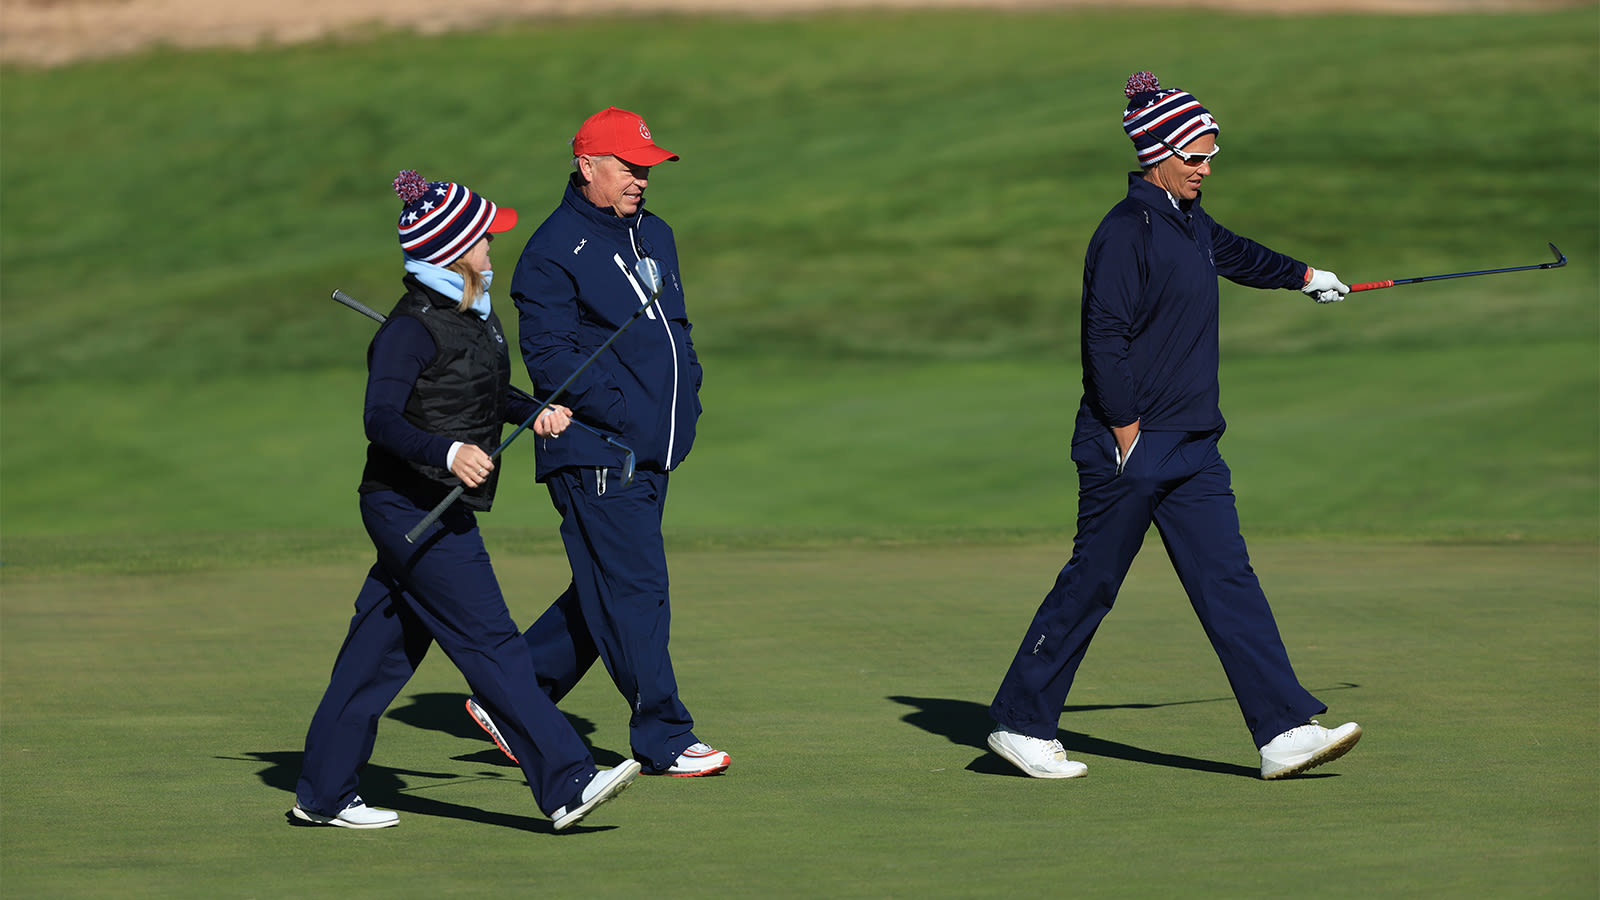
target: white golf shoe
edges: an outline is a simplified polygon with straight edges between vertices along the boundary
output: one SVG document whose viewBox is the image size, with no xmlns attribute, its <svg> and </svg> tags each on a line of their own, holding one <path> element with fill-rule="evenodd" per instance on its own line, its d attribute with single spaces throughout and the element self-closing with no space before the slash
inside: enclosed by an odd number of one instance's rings
<svg viewBox="0 0 1600 900">
<path fill-rule="evenodd" d="M 578 804 L 560 807 L 552 815 L 555 831 L 563 830 L 581 820 L 598 805 L 615 797 L 631 784 L 642 770 L 638 761 L 628 760 L 612 769 L 599 771 L 584 789 Z"/>
<path fill-rule="evenodd" d="M 647 769 L 644 774 L 658 776 L 689 777 L 716 775 L 727 770 L 731 764 L 731 756 L 726 752 L 717 750 L 702 742 L 696 742 L 683 751 L 670 766 L 662 769 Z"/>
<path fill-rule="evenodd" d="M 1260 750 L 1261 762 L 1261 778 L 1269 780 L 1292 776 L 1337 759 L 1353 748 L 1363 733 L 1358 723 L 1350 722 L 1331 730 L 1324 728 L 1314 719 L 1277 736 Z"/>
<path fill-rule="evenodd" d="M 1087 766 L 1079 762 L 1068 760 L 1063 746 L 1058 739 L 1047 740 L 1036 738 L 998 726 L 988 736 L 987 743 L 991 749 L 1031 777 L 1059 779 L 1081 777 L 1087 775 Z"/>
<path fill-rule="evenodd" d="M 397 824 L 399 817 L 394 811 L 369 808 L 360 797 L 356 796 L 337 816 L 329 817 L 302 809 L 297 802 L 291 813 L 292 817 L 307 823 L 359 829 L 371 829 L 389 827 Z"/>
</svg>

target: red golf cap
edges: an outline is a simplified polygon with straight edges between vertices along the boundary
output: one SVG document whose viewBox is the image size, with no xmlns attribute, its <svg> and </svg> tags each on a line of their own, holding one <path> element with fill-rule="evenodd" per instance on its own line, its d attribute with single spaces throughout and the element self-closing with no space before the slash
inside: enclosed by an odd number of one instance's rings
<svg viewBox="0 0 1600 900">
<path fill-rule="evenodd" d="M 678 161 L 678 156 L 656 145 L 642 117 L 635 113 L 612 106 L 594 114 L 583 123 L 572 141 L 574 156 L 596 156 L 613 155 L 631 164 L 641 166 L 653 166 L 665 161 Z"/>
</svg>

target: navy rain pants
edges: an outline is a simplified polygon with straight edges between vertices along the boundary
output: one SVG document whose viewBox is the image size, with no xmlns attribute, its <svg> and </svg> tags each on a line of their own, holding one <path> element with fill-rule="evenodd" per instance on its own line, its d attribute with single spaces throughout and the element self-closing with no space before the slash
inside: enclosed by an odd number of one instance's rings
<svg viewBox="0 0 1600 900">
<path fill-rule="evenodd" d="M 668 648 L 670 627 L 669 583 L 662 528 L 669 474 L 639 469 L 629 487 L 619 486 L 619 470 L 569 467 L 551 473 L 546 483 L 554 505 L 562 517 L 561 534 L 574 578 L 568 588 L 525 633 L 525 640 L 539 666 L 539 685 L 553 702 L 559 702 L 599 658 L 631 708 L 630 741 L 633 755 L 648 768 L 665 769 L 695 741 L 692 717 L 681 702 Z"/>
<path fill-rule="evenodd" d="M 302 809 L 334 817 L 355 797 L 359 775 L 372 754 L 380 717 L 408 681 L 435 640 L 466 678 L 473 695 L 490 712 L 519 763 L 541 809 L 548 815 L 577 800 L 596 772 L 594 759 L 571 725 L 548 698 L 530 687 L 536 679 L 533 660 L 508 611 L 472 512 L 456 504 L 413 546 L 403 537 L 427 512 L 396 492 L 382 491 L 361 496 L 361 516 L 379 554 L 356 600 L 356 609 L 325 694 L 309 726 L 296 797 Z"/>
<path fill-rule="evenodd" d="M 1038 610 L 989 710 L 995 721 L 1006 728 L 1041 739 L 1054 739 L 1064 702 L 1093 635 L 1111 607 L 1152 522 L 1156 526 L 1185 591 L 1221 663 L 1257 748 L 1327 708 L 1298 684 L 1266 598 L 1251 567 L 1241 532 L 1228 468 L 1217 448 L 1220 433 L 1143 431 L 1121 474 L 1116 471 L 1116 441 L 1108 430 L 1074 443 L 1072 454 L 1080 479 L 1078 522 L 1073 554 Z"/>
</svg>

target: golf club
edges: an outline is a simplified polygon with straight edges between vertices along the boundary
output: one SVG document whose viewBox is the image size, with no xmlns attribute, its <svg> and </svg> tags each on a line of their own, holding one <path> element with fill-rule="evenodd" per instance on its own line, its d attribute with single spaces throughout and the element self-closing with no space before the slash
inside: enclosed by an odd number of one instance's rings
<svg viewBox="0 0 1600 900">
<path fill-rule="evenodd" d="M 497 458 L 517 437 L 533 423 L 549 404 L 562 395 L 575 379 L 635 321 L 649 310 L 659 296 L 663 286 L 659 265 L 649 257 L 639 259 L 630 272 L 620 256 L 614 253 L 614 258 L 644 303 L 602 344 L 523 422 L 490 453 L 490 459 Z M 419 536 L 439 518 L 465 491 L 464 485 L 458 485 L 425 516 L 406 536 L 408 542 L 415 543 Z"/>
<path fill-rule="evenodd" d="M 1539 269 L 1552 269 L 1567 265 L 1567 257 L 1551 242 L 1549 246 L 1556 260 L 1540 264 L 1467 272 L 1445 274 L 1354 284 L 1349 287 L 1352 292 L 1381 289 L 1403 284 L 1416 283 L 1445 279 Z"/>
<path fill-rule="evenodd" d="M 630 447 L 587 424 L 576 419 L 570 419 L 571 424 L 592 434 L 623 453 L 622 478 L 621 487 L 630 485 L 635 473 L 636 459 L 635 453 Z M 386 322 L 386 317 L 356 300 L 341 290 L 336 289 L 331 296 L 334 300 L 381 323 Z M 544 402 L 514 385 L 508 387 L 512 394 L 523 400 L 537 404 Z"/>
</svg>

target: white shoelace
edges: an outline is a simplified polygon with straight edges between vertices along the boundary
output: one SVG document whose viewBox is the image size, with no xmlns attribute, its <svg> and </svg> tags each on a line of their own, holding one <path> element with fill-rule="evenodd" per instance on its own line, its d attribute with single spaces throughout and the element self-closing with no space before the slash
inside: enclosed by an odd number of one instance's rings
<svg viewBox="0 0 1600 900">
<path fill-rule="evenodd" d="M 1058 739 L 1047 740 L 1030 737 L 1030 740 L 1036 741 L 1041 744 L 1045 753 L 1059 760 L 1065 760 L 1066 758 L 1064 747 Z"/>
</svg>

